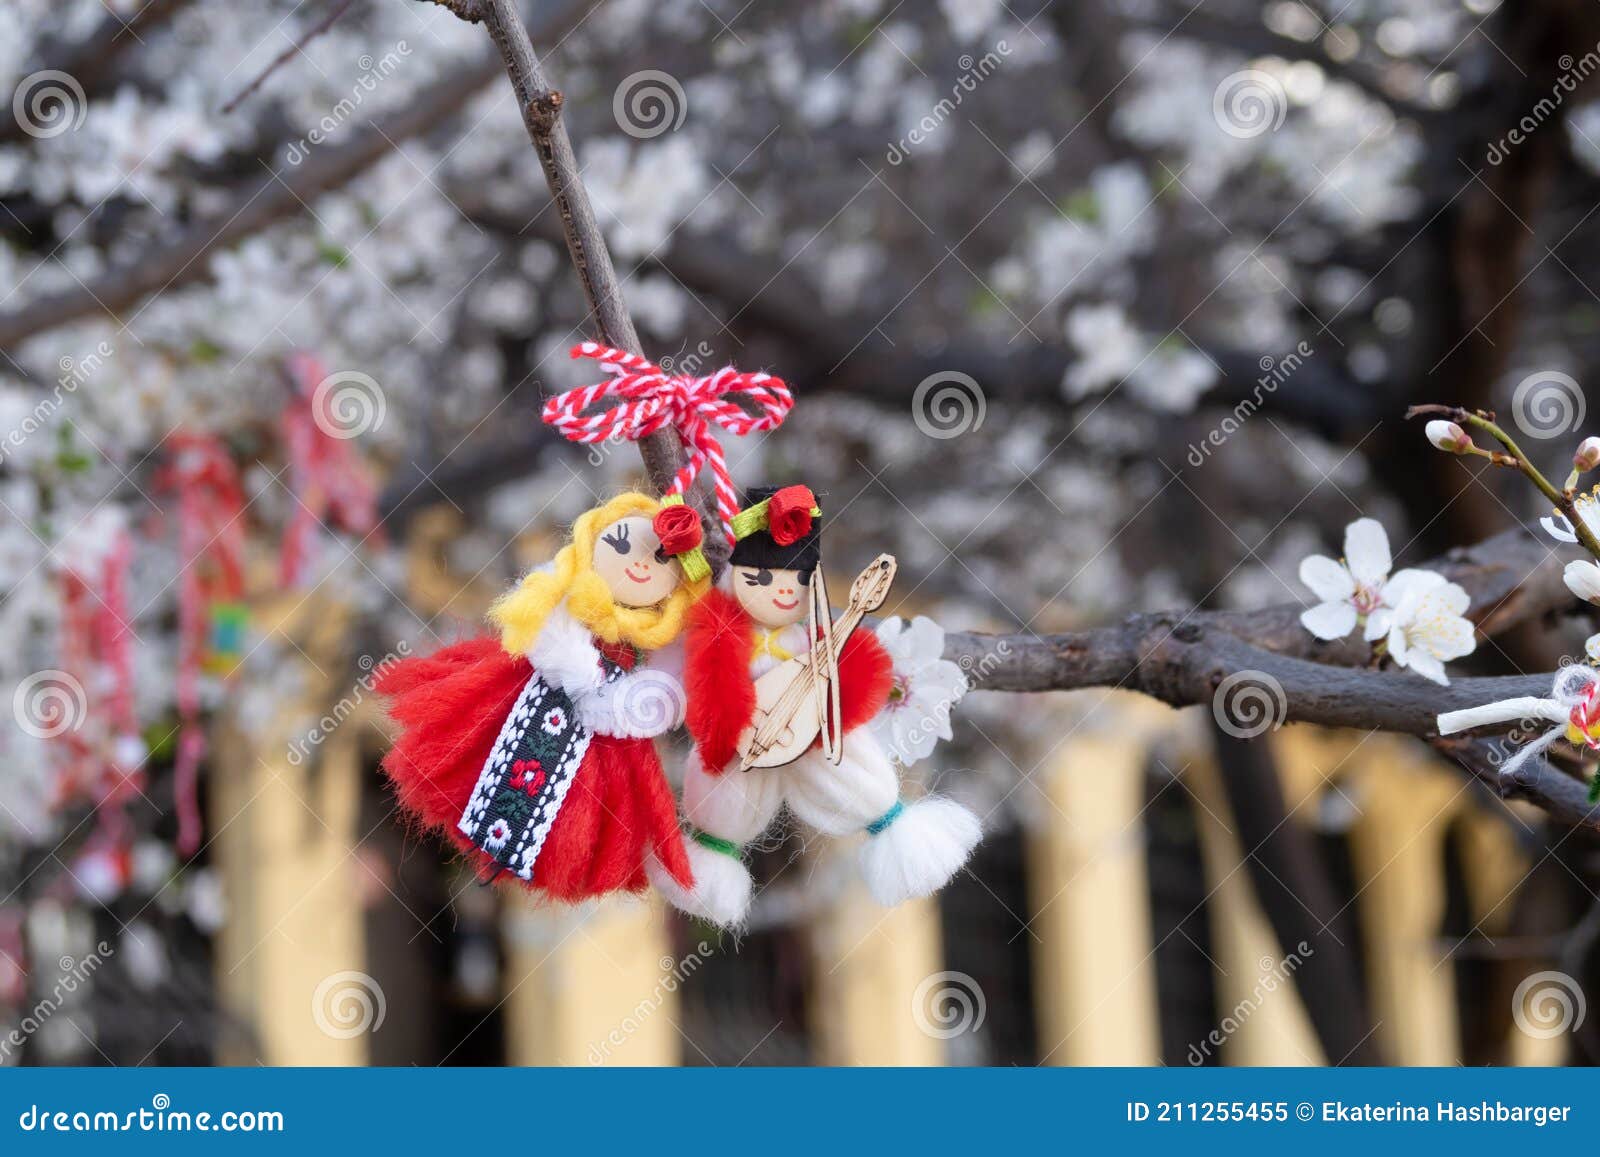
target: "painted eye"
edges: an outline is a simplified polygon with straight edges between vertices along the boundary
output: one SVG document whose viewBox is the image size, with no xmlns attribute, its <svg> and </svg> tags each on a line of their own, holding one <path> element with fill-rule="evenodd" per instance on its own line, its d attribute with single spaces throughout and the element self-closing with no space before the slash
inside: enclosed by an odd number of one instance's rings
<svg viewBox="0 0 1600 1157">
<path fill-rule="evenodd" d="M 771 584 L 773 577 L 771 571 L 763 568 L 752 573 L 748 572 L 744 575 L 747 586 L 767 586 Z"/>
<path fill-rule="evenodd" d="M 665 565 L 670 561 L 670 556 L 666 554 L 664 547 L 658 547 L 654 554 L 655 561 L 660 564 Z"/>
<path fill-rule="evenodd" d="M 631 546 L 628 531 L 625 526 L 620 525 L 610 533 L 602 535 L 602 541 L 609 545 L 620 555 L 626 556 L 630 552 Z"/>
</svg>

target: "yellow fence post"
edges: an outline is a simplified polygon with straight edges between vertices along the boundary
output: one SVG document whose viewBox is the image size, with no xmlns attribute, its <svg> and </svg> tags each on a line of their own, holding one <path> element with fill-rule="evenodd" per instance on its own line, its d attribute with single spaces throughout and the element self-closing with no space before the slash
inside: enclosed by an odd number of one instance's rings
<svg viewBox="0 0 1600 1157">
<path fill-rule="evenodd" d="M 305 745 L 302 714 L 320 718 L 335 684 L 306 662 L 306 694 L 257 735 L 245 735 L 236 727 L 218 726 L 208 761 L 211 855 L 223 879 L 230 915 L 215 942 L 218 986 L 225 1007 L 258 1035 L 259 1055 L 224 1045 L 224 1062 L 281 1065 L 360 1065 L 368 1061 L 367 1030 L 376 1024 L 379 998 L 366 971 L 364 919 L 357 884 L 359 867 L 354 856 L 361 787 L 360 726 L 352 718 L 318 747 Z M 281 630 L 328 672 L 339 666 L 345 615 L 298 600 L 298 596 L 255 611 L 254 630 Z"/>
<path fill-rule="evenodd" d="M 1043 801 L 1026 830 L 1031 929 L 1038 938 L 1033 957 L 1040 1051 L 1046 1063 L 1064 1065 L 1155 1065 L 1161 1058 L 1149 886 L 1142 816 L 1150 745 L 1145 733 L 1153 727 L 1172 727 L 1178 716 L 1168 708 L 1129 694 L 1104 705 L 1132 728 L 1084 728 L 1061 744 L 1050 764 L 1033 778 Z"/>
<path fill-rule="evenodd" d="M 530 896 L 508 892 L 503 925 L 507 947 L 505 1018 L 508 1063 L 516 1065 L 598 1065 L 659 1066 L 680 1064 L 678 991 L 705 962 L 704 949 L 693 945 L 682 958 L 673 955 L 660 902 L 617 898 L 570 908 L 541 905 Z"/>
<path fill-rule="evenodd" d="M 1283 961 L 1293 946 L 1281 947 L 1256 897 L 1213 755 L 1207 750 L 1186 761 L 1180 777 L 1193 796 L 1207 883 L 1207 907 L 1216 967 L 1215 984 L 1220 1056 L 1228 1065 L 1249 1066 L 1326 1064 L 1326 1059 L 1291 977 L 1285 981 Z M 1291 810 L 1302 803 L 1284 786 Z"/>
</svg>

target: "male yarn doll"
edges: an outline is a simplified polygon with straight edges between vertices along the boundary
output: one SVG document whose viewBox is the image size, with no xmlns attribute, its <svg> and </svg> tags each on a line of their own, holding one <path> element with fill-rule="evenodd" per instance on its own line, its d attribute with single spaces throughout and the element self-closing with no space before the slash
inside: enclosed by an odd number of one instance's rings
<svg viewBox="0 0 1600 1157">
<path fill-rule="evenodd" d="M 843 743 L 837 766 L 815 744 L 792 764 L 741 772 L 738 744 L 756 709 L 755 680 L 789 658 L 809 650 L 813 642 L 807 623 L 807 594 L 820 562 L 821 514 L 808 487 L 753 488 L 734 524 L 736 538 L 724 589 L 713 589 L 691 609 L 685 640 L 686 725 L 695 744 L 686 769 L 683 798 L 690 827 L 688 853 L 694 884 L 685 887 L 667 865 L 650 864 L 652 882 L 679 908 L 724 927 L 743 923 L 752 898 L 752 882 L 741 847 L 763 833 L 784 802 L 803 823 L 828 836 L 866 835 L 859 862 L 869 891 L 887 906 L 938 891 L 966 861 L 982 833 L 976 816 L 953 801 L 932 796 L 909 804 L 900 801 L 897 771 L 867 730 L 861 727 L 883 708 L 892 686 L 891 660 L 873 634 L 864 627 L 850 635 L 838 663 Z"/>
<path fill-rule="evenodd" d="M 390 667 L 377 684 L 402 732 L 383 763 L 403 805 L 423 826 L 444 833 L 487 879 L 515 879 L 535 892 L 563 902 L 647 886 L 646 859 L 677 886 L 689 890 L 693 883 L 673 796 L 651 738 L 676 725 L 682 690 L 671 675 L 641 667 L 645 657 L 676 639 L 703 584 L 685 585 L 677 559 L 699 550 L 700 524 L 692 509 L 626 493 L 580 516 L 552 565 L 529 574 L 490 609 L 501 637 L 471 640 Z"/>
</svg>

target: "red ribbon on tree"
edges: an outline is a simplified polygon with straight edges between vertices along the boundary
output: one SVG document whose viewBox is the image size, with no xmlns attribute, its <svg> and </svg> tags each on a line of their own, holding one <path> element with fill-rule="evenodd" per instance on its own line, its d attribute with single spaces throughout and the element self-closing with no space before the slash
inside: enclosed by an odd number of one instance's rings
<svg viewBox="0 0 1600 1157">
<path fill-rule="evenodd" d="M 213 435 L 181 431 L 171 438 L 172 456 L 157 476 L 157 485 L 178 497 L 178 535 L 182 569 L 178 580 L 179 648 L 176 694 L 180 728 L 174 769 L 179 823 L 178 850 L 191 855 L 200 845 L 202 828 L 198 805 L 198 771 L 207 747 L 201 722 L 200 675 L 208 644 L 210 607 L 217 600 L 236 601 L 243 594 L 244 497 L 238 471 L 225 445 Z"/>
<path fill-rule="evenodd" d="M 311 539 L 324 520 L 354 535 L 370 536 L 378 525 L 377 488 L 347 433 L 326 417 L 327 400 L 320 385 L 330 378 L 325 366 L 317 356 L 303 351 L 290 354 L 287 365 L 295 393 L 281 414 L 281 427 L 289 464 L 290 492 L 296 500 L 284 536 L 280 562 L 282 584 L 295 588 L 304 580 L 311 553 Z"/>
<path fill-rule="evenodd" d="M 542 419 L 571 441 L 586 444 L 616 439 L 636 442 L 666 427 L 674 428 L 686 448 L 688 459 L 666 490 L 666 496 L 685 496 L 703 468 L 709 465 L 713 479 L 717 509 L 730 543 L 733 539 L 731 522 L 738 509 L 738 495 L 729 476 L 726 461 L 715 433 L 718 428 L 734 436 L 778 428 L 793 405 L 793 396 L 783 381 L 765 373 L 746 373 L 727 366 L 707 376 L 671 375 L 644 357 L 589 341 L 572 348 L 571 357 L 597 359 L 612 380 L 564 392 L 546 402 Z M 586 413 L 597 401 L 619 399 L 618 403 L 599 413 Z M 754 414 L 733 399 L 736 394 L 755 404 Z"/>
</svg>

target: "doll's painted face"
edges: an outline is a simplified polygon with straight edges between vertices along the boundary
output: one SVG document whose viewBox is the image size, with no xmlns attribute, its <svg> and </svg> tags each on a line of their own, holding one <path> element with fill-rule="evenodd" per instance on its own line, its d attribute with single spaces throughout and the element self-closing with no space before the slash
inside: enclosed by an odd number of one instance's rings
<svg viewBox="0 0 1600 1157">
<path fill-rule="evenodd" d="M 755 622 L 770 629 L 781 628 L 798 622 L 808 616 L 808 575 L 793 569 L 775 569 L 735 566 L 733 570 L 733 589 L 738 603 Z"/>
<path fill-rule="evenodd" d="M 627 516 L 606 528 L 596 541 L 593 553 L 593 570 L 605 583 L 617 603 L 626 607 L 639 608 L 653 606 L 671 595 L 680 582 L 678 564 L 660 552 L 661 543 L 653 528 L 651 519 L 641 515 Z"/>
</svg>

